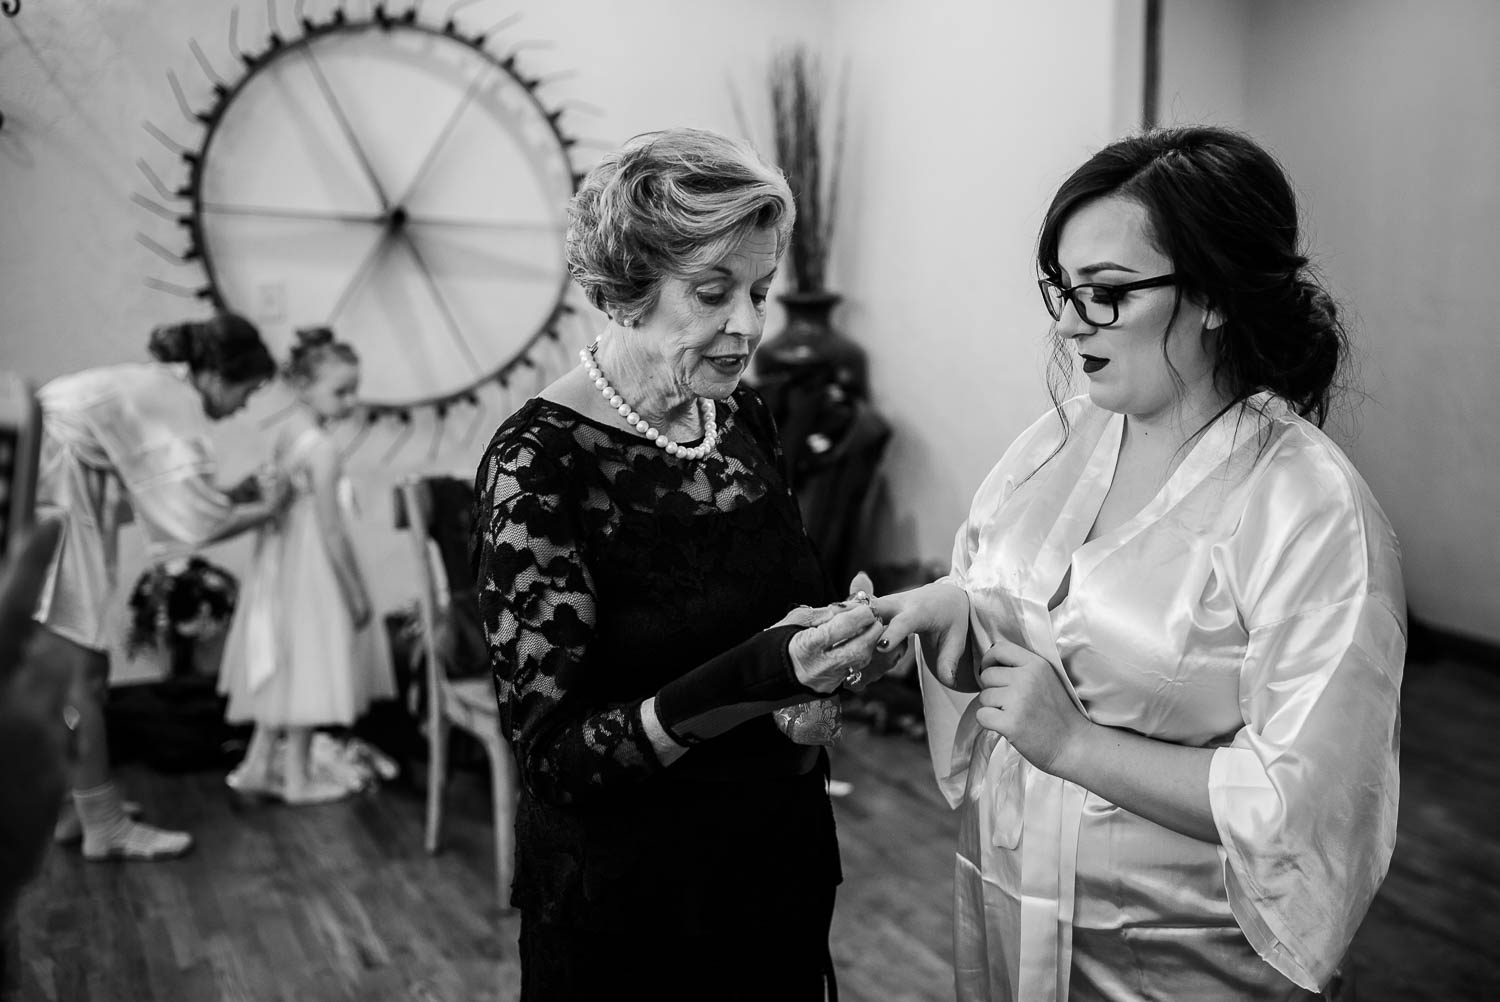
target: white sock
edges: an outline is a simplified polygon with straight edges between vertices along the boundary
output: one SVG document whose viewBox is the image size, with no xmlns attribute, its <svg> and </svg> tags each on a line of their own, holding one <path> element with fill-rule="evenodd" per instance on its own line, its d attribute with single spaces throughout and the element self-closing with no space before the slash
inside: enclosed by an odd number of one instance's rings
<svg viewBox="0 0 1500 1002">
<path fill-rule="evenodd" d="M 90 789 L 73 791 L 73 797 L 83 829 L 83 856 L 92 860 L 117 858 L 146 860 L 168 858 L 182 855 L 192 847 L 192 838 L 188 833 L 169 831 L 132 821 L 126 813 L 117 786 L 111 781 Z"/>
</svg>

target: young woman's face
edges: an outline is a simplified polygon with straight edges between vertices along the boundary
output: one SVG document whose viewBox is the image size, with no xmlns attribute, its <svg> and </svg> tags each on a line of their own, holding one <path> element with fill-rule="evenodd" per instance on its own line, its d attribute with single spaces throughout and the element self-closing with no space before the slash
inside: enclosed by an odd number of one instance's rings
<svg viewBox="0 0 1500 1002">
<path fill-rule="evenodd" d="M 749 232 L 723 259 L 695 275 L 667 278 L 655 308 L 638 323 L 639 343 L 651 346 L 660 364 L 670 372 L 673 384 L 697 396 L 725 400 L 737 387 L 764 332 L 765 304 L 778 259 L 775 232 L 767 228 Z"/>
<path fill-rule="evenodd" d="M 196 377 L 195 381 L 203 400 L 204 411 L 209 418 L 216 421 L 228 418 L 243 408 L 251 396 L 264 385 L 265 380 L 254 380 L 239 382 L 228 382 L 216 373 L 208 373 Z"/>
<path fill-rule="evenodd" d="M 1185 296 L 1173 320 L 1176 288 L 1170 285 L 1127 292 L 1117 297 L 1118 321 L 1101 329 L 1084 320 L 1071 302 L 1065 304 L 1056 328 L 1059 336 L 1072 340 L 1089 382 L 1089 394 L 1096 406 L 1143 419 L 1168 414 L 1184 397 L 1211 391 L 1213 359 L 1206 346 L 1202 331 L 1219 323 L 1202 305 Z M 1063 225 L 1059 234 L 1058 256 L 1062 285 L 1069 287 L 1085 284 L 1120 285 L 1171 274 L 1174 263 L 1153 245 L 1147 211 L 1135 200 L 1109 196 L 1082 205 Z M 1105 290 L 1095 290 L 1094 300 L 1111 298 Z"/>
<path fill-rule="evenodd" d="M 324 421 L 336 421 L 348 416 L 356 406 L 360 373 L 359 365 L 336 358 L 328 358 L 318 365 L 311 380 L 297 388 L 297 395 Z"/>
</svg>

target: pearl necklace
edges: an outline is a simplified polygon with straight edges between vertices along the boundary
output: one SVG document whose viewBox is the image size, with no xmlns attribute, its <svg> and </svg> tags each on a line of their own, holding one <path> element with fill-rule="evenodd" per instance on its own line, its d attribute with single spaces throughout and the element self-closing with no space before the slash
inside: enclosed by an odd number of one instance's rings
<svg viewBox="0 0 1500 1002">
<path fill-rule="evenodd" d="M 670 455 L 692 460 L 704 458 L 715 449 L 717 442 L 717 431 L 713 401 L 703 398 L 699 400 L 704 431 L 703 440 L 698 446 L 687 448 L 673 442 L 643 419 L 639 413 L 621 397 L 603 374 L 597 362 L 596 353 L 599 345 L 597 341 L 587 347 L 580 349 L 579 356 L 589 376 L 608 402 L 627 422 Z"/>
</svg>

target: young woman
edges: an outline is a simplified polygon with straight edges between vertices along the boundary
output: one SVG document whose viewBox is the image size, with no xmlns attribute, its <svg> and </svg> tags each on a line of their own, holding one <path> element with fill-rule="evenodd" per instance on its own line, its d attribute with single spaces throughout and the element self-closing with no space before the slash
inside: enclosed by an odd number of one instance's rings
<svg viewBox="0 0 1500 1002">
<path fill-rule="evenodd" d="M 72 784 L 76 819 L 66 809 L 58 828 L 61 839 L 81 832 L 84 858 L 162 859 L 183 854 L 193 845 L 188 833 L 162 830 L 133 820 L 110 778 L 103 706 L 108 676 L 106 614 L 116 582 L 116 530 L 122 503 L 132 510 L 152 546 L 208 544 L 260 525 L 275 514 L 285 496 L 278 483 L 261 499 L 236 504 L 217 484 L 207 422 L 233 415 L 275 372 L 274 363 L 256 328 L 241 316 L 223 313 L 210 319 L 162 326 L 153 331 L 148 348 L 155 362 L 96 368 L 56 379 L 39 390 L 44 428 L 37 498 L 38 515 L 61 520 L 61 539 L 37 607 L 39 658 L 71 666 L 73 684 L 68 703 L 77 711 L 77 761 Z"/>
<path fill-rule="evenodd" d="M 956 980 L 962 1000 L 1310 999 L 1330 982 L 1385 873 L 1396 836 L 1399 692 L 1405 651 L 1404 602 L 1396 537 L 1363 480 L 1320 426 L 1329 408 L 1346 341 L 1331 301 L 1306 270 L 1292 189 L 1274 159 L 1246 137 L 1215 128 L 1154 131 L 1107 147 L 1076 171 L 1056 194 L 1042 228 L 1038 260 L 1061 359 L 1076 351 L 1089 387 L 1022 433 L 979 490 L 955 542 L 952 573 L 936 585 L 875 601 L 876 612 L 894 617 L 881 643 L 919 632 L 934 675 L 925 691 L 936 774 L 962 819 L 956 878 Z"/>
</svg>

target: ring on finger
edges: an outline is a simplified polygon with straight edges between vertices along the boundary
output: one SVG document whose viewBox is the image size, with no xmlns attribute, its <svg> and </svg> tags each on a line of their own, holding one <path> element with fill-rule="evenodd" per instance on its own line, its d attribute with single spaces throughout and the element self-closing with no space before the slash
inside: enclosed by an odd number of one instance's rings
<svg viewBox="0 0 1500 1002">
<path fill-rule="evenodd" d="M 851 597 L 851 601 L 867 606 L 871 606 L 872 598 L 865 590 L 857 590 Z"/>
<path fill-rule="evenodd" d="M 843 685 L 847 687 L 852 687 L 859 684 L 862 679 L 862 670 L 858 668 L 850 668 L 844 681 Z"/>
</svg>

